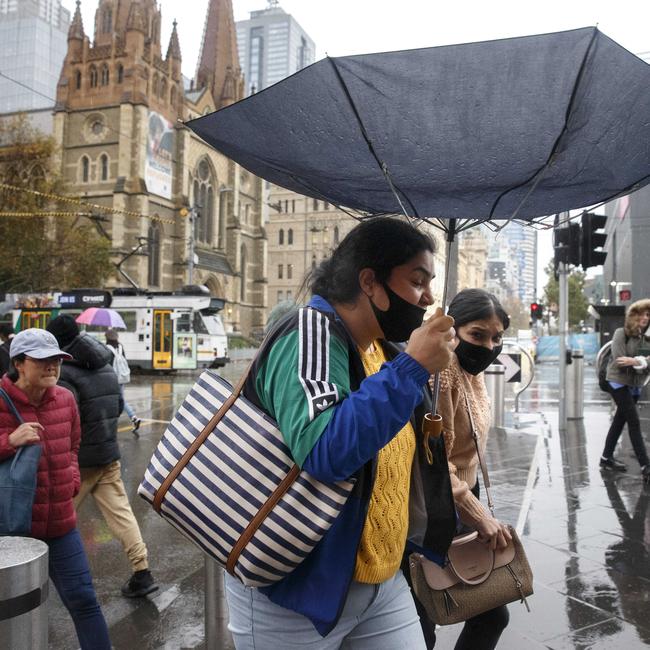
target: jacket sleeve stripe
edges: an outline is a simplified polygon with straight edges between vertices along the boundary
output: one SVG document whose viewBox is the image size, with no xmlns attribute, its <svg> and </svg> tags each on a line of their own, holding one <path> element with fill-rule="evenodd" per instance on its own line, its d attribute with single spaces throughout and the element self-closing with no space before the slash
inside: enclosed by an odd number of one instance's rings
<svg viewBox="0 0 650 650">
<path fill-rule="evenodd" d="M 316 415 L 340 400 L 337 387 L 329 381 L 329 358 L 330 338 L 329 319 L 324 315 L 316 310 L 308 308 L 301 308 L 299 319 L 299 356 L 298 361 L 300 381 L 304 391 L 309 407 L 309 420 L 313 420 Z"/>
</svg>

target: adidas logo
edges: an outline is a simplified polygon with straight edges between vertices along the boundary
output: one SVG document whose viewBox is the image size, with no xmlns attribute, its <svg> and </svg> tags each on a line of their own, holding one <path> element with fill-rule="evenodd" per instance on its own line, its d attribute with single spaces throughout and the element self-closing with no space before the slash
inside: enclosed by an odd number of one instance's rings
<svg viewBox="0 0 650 650">
<path fill-rule="evenodd" d="M 333 402 L 326 399 L 324 399 L 320 402 L 316 402 L 315 404 L 316 408 L 320 411 L 323 411 L 333 404 Z"/>
</svg>

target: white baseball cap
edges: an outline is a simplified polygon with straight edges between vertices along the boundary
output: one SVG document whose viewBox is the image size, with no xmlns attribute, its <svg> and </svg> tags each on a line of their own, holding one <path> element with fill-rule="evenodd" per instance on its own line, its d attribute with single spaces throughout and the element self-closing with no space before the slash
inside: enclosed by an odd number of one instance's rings
<svg viewBox="0 0 650 650">
<path fill-rule="evenodd" d="M 74 358 L 69 354 L 62 351 L 59 347 L 57 340 L 54 335 L 44 329 L 34 328 L 30 328 L 17 333 L 11 340 L 9 354 L 11 360 L 22 353 L 34 359 L 45 359 L 53 357 L 59 357 L 67 360 Z"/>
</svg>

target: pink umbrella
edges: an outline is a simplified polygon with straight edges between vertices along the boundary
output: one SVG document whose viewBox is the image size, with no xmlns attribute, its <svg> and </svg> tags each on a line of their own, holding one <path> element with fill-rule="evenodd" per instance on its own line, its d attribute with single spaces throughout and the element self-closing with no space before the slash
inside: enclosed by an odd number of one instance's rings
<svg viewBox="0 0 650 650">
<path fill-rule="evenodd" d="M 107 327 L 121 329 L 126 329 L 126 326 L 122 318 L 117 311 L 107 308 L 97 308 L 93 307 L 85 310 L 76 318 L 76 322 L 82 324 Z"/>
</svg>

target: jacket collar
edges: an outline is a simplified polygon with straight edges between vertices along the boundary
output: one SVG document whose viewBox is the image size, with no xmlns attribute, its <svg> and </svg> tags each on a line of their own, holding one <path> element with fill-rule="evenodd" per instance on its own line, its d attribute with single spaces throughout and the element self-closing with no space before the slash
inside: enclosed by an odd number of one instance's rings
<svg viewBox="0 0 650 650">
<path fill-rule="evenodd" d="M 51 387 L 46 390 L 40 404 L 36 407 L 30 403 L 27 394 L 5 375 L 2 378 L 0 385 L 7 393 L 16 406 L 21 405 L 24 407 L 35 408 L 41 408 L 46 403 L 54 399 L 56 392 L 56 387 Z"/>
</svg>

